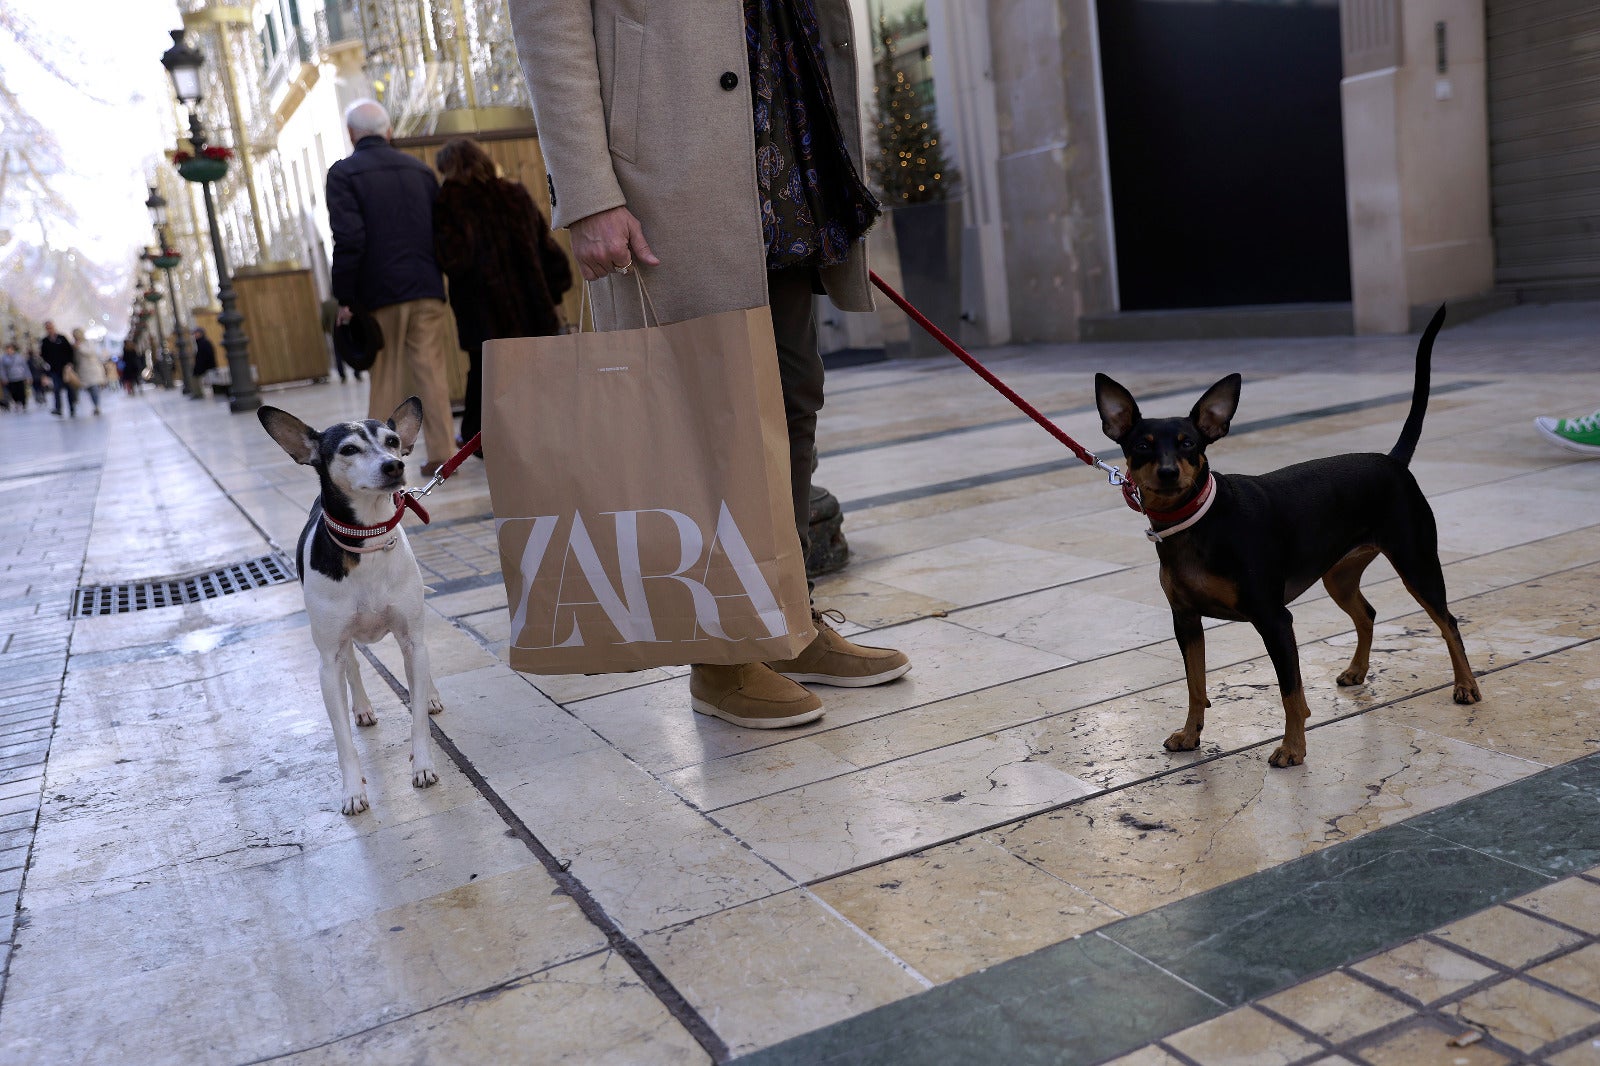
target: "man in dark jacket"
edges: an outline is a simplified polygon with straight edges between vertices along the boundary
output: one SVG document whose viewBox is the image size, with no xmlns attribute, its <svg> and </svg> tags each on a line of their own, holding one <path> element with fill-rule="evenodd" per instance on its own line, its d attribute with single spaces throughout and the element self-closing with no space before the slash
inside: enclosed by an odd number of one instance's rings
<svg viewBox="0 0 1600 1066">
<path fill-rule="evenodd" d="M 53 415 L 62 416 L 62 394 L 64 390 L 67 394 L 70 416 L 75 418 L 78 389 L 65 382 L 66 369 L 74 364 L 75 349 L 69 340 L 57 332 L 52 321 L 45 321 L 44 326 L 44 336 L 40 344 L 40 356 L 48 369 L 53 388 L 54 400 Z"/>
<path fill-rule="evenodd" d="M 354 307 L 370 312 L 382 331 L 384 345 L 370 371 L 368 418 L 386 419 L 406 396 L 406 370 L 423 405 L 427 460 L 421 471 L 428 477 L 453 453 L 454 428 L 445 375 L 447 354 L 454 341 L 449 335 L 444 283 L 434 256 L 432 210 L 439 187 L 431 167 L 389 145 L 392 130 L 388 113 L 375 101 L 363 99 L 346 110 L 346 125 L 355 151 L 329 168 L 326 196 L 334 245 L 331 291 L 339 306 L 338 322 L 348 321 Z"/>
<path fill-rule="evenodd" d="M 192 334 L 195 351 L 192 366 L 192 374 L 198 382 L 204 375 L 217 368 L 217 364 L 215 347 L 206 334 L 202 327 L 196 326 L 192 329 Z"/>
</svg>

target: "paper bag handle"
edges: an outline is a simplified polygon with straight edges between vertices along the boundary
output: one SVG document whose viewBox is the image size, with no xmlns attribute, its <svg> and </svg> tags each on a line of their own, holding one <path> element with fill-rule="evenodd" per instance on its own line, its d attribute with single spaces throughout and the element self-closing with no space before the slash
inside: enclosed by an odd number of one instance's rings
<svg viewBox="0 0 1600 1066">
<path fill-rule="evenodd" d="M 646 327 L 661 325 L 660 320 L 644 282 L 641 270 L 636 267 L 630 272 L 639 287 L 641 319 Z M 583 283 L 578 320 L 578 333 L 584 332 L 584 315 L 586 308 L 589 313 L 589 323 L 592 331 L 597 332 L 594 328 L 592 286 L 596 283 L 587 281 Z"/>
</svg>

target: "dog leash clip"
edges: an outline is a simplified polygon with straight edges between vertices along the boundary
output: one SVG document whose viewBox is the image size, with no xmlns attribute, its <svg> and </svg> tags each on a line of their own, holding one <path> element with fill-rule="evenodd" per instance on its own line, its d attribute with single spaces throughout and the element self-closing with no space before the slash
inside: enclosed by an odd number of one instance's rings
<svg viewBox="0 0 1600 1066">
<path fill-rule="evenodd" d="M 1133 482 L 1117 467 L 1096 457 L 1093 464 L 1108 475 L 1108 481 L 1111 486 L 1119 488 L 1142 514 L 1144 510 L 1141 496 L 1138 486 Z"/>
<path fill-rule="evenodd" d="M 1130 483 L 1120 469 L 1097 457 L 1094 460 L 1094 465 L 1108 475 L 1109 484 L 1115 487 L 1120 487 Z"/>
<path fill-rule="evenodd" d="M 404 490 L 404 494 L 418 500 L 428 495 L 445 480 L 439 472 L 435 472 L 429 482 L 421 488 L 412 488 Z"/>
</svg>

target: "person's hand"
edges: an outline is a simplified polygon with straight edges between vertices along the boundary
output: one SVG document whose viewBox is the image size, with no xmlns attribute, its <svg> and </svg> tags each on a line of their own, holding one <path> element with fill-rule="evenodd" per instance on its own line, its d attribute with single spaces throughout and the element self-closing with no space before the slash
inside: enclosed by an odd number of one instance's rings
<svg viewBox="0 0 1600 1066">
<path fill-rule="evenodd" d="M 340 305 L 335 321 L 337 325 L 344 325 L 351 321 L 353 317 L 353 313 L 349 307 Z"/>
<path fill-rule="evenodd" d="M 574 255 L 578 262 L 583 280 L 593 282 L 613 272 L 625 273 L 635 261 L 650 266 L 659 265 L 660 261 L 649 248 L 638 220 L 624 205 L 576 220 L 569 227 Z"/>
</svg>

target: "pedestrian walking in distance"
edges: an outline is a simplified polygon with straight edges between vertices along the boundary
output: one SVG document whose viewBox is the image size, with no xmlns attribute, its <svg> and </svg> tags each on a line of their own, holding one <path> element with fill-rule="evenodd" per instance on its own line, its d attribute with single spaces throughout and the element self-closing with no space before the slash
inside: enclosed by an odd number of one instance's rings
<svg viewBox="0 0 1600 1066">
<path fill-rule="evenodd" d="M 205 393 L 206 375 L 217 368 L 216 349 L 202 327 L 196 326 L 191 329 L 194 343 L 194 355 L 191 370 L 192 377 L 199 395 L 203 397 Z"/>
<path fill-rule="evenodd" d="M 439 186 L 431 167 L 391 146 L 392 127 L 388 113 L 374 100 L 361 100 L 348 107 L 345 117 L 353 154 L 333 164 L 328 173 L 326 198 L 334 244 L 331 272 L 333 296 L 340 304 L 337 321 L 343 325 L 358 308 L 373 315 L 381 331 L 384 345 L 370 371 L 368 417 L 382 421 L 414 390 L 423 406 L 427 460 L 421 471 L 429 477 L 454 453 L 453 419 L 446 380 L 446 360 L 451 344 L 443 278 L 434 254 L 433 209 Z M 406 388 L 407 372 L 415 389 Z"/>
<path fill-rule="evenodd" d="M 125 393 L 131 396 L 136 394 L 141 386 L 145 363 L 144 355 L 131 338 L 125 338 L 123 343 L 119 369 L 119 375 Z"/>
<path fill-rule="evenodd" d="M 494 162 L 477 142 L 463 137 L 445 143 L 434 161 L 444 180 L 434 207 L 435 256 L 449 281 L 449 300 L 456 319 L 458 340 L 469 359 L 465 406 L 460 431 L 461 440 L 470 440 L 481 428 L 482 343 L 492 339 L 555 335 L 563 328 L 557 305 L 574 281 L 566 253 L 553 238 L 546 220 L 524 185 L 498 177 Z"/>
<path fill-rule="evenodd" d="M 30 369 L 27 357 L 22 354 L 15 343 L 7 342 L 4 346 L 4 351 L 0 358 L 0 380 L 3 384 L 8 404 L 20 413 L 26 412 L 27 404 L 27 390 L 30 377 Z"/>
<path fill-rule="evenodd" d="M 62 416 L 62 396 L 66 395 L 69 416 L 75 418 L 78 395 L 77 385 L 69 379 L 68 370 L 74 366 L 75 351 L 70 340 L 56 331 L 53 321 L 46 321 L 44 325 L 45 335 L 41 341 L 39 354 L 50 375 L 54 400 L 53 415 Z M 71 377 L 76 378 L 76 370 L 73 368 Z"/>
<path fill-rule="evenodd" d="M 100 394 L 106 383 L 106 378 L 103 361 L 87 342 L 83 330 L 76 327 L 72 333 L 74 352 L 74 368 L 83 389 L 89 393 L 95 417 L 101 415 Z"/>
</svg>

